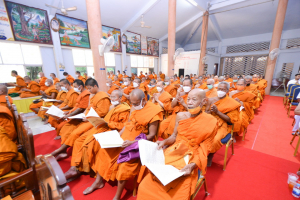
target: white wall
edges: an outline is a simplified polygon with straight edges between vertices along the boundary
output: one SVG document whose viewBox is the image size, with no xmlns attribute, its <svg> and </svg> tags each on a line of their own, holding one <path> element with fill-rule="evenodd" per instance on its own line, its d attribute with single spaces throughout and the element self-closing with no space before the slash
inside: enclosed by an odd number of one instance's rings
<svg viewBox="0 0 300 200">
<path fill-rule="evenodd" d="M 65 70 L 63 70 L 75 78 L 76 77 L 75 74 L 75 66 L 74 66 L 72 50 L 70 49 L 62 49 L 63 58 L 65 66 Z M 64 71 L 60 71 L 60 74 L 64 73 L 62 72 Z M 60 77 L 63 78 L 63 77 L 64 76 Z"/>
<path fill-rule="evenodd" d="M 55 73 L 60 79 L 63 78 L 58 75 L 58 72 L 56 68 L 55 59 L 54 54 L 53 47 L 48 47 L 40 46 L 40 50 L 42 59 L 43 67 L 43 71 L 46 77 L 49 78 L 50 78 L 50 73 Z"/>
<path fill-rule="evenodd" d="M 119 69 L 122 74 L 122 54 L 116 54 L 115 52 L 115 71 L 116 73 Z"/>
</svg>

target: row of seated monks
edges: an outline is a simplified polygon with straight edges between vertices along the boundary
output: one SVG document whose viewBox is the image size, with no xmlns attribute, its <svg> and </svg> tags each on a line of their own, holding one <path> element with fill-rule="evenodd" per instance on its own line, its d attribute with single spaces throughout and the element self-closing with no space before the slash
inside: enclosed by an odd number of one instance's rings
<svg viewBox="0 0 300 200">
<path fill-rule="evenodd" d="M 264 93 L 267 83 L 260 75 L 246 76 L 234 75 L 231 79 L 228 75 L 219 77 L 190 75 L 180 78 L 176 75 L 171 77 L 164 76 L 161 72 L 159 78 L 151 73 L 134 77 L 128 77 L 123 73 L 121 78 L 120 72 L 116 75 L 107 74 L 107 92 L 101 91 L 96 80 L 89 77 L 85 82 L 76 78 L 72 84 L 68 79 L 63 79 L 55 85 L 51 79 L 47 79 L 48 85 L 53 89 L 43 97 L 59 100 L 53 104 L 65 112 L 64 117 L 59 118 L 48 116 L 41 106 L 52 106 L 39 103 L 38 107 L 35 103 L 29 107 L 48 123 L 55 127 L 57 134 L 56 139 L 61 139 L 61 146 L 51 153 L 58 161 L 68 157 L 67 150 L 72 146 L 72 154 L 70 168 L 65 174 L 67 180 L 71 181 L 86 173 L 96 177 L 92 185 L 85 190 L 83 194 L 88 194 L 105 186 L 105 181 L 118 181 L 118 187 L 114 199 L 120 199 L 123 190 L 127 181 L 136 178 L 139 184 L 138 199 L 188 199 L 193 194 L 198 177 L 198 168 L 204 176 L 208 167 L 212 165 L 213 156 L 223 145 L 221 141 L 231 130 L 234 123 L 234 136 L 242 134 L 254 116 L 254 112 L 260 105 L 264 97 Z M 156 177 L 143 166 L 138 158 L 123 162 L 118 160 L 120 153 L 127 147 L 134 144 L 143 135 L 146 140 L 158 142 L 158 148 L 164 148 L 165 163 L 172 165 L 186 174 L 165 186 L 164 187 Z M 94 134 L 105 132 L 112 130 L 117 130 L 124 141 L 122 147 L 102 149 L 98 142 L 94 139 Z M 86 119 L 69 119 L 67 118 L 82 113 L 87 114 L 92 107 L 106 122 L 94 126 Z M 184 159 L 185 155 L 189 155 L 189 160 L 186 166 Z"/>
</svg>

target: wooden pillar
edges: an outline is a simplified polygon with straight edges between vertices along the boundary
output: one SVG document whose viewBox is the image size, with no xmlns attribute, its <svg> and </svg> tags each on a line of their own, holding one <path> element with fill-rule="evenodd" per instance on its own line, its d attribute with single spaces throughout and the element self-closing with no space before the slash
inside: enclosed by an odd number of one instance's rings
<svg viewBox="0 0 300 200">
<path fill-rule="evenodd" d="M 283 28 L 286 12 L 287 7 L 288 3 L 288 0 L 279 0 L 278 5 L 275 21 L 274 26 L 271 42 L 270 47 L 270 52 L 274 49 L 279 47 L 281 39 L 281 36 Z M 268 96 L 270 94 L 271 86 L 272 81 L 277 59 L 271 60 L 269 56 L 265 77 L 265 78 L 268 82 L 267 89 L 266 87 L 265 91 Z"/>
<path fill-rule="evenodd" d="M 175 53 L 175 46 L 176 28 L 176 0 L 169 0 L 168 17 L 168 72 L 167 76 L 171 76 L 174 75 L 174 62 L 173 57 Z"/>
<path fill-rule="evenodd" d="M 90 42 L 93 58 L 93 63 L 95 75 L 95 79 L 97 80 L 99 87 L 102 91 L 107 91 L 106 82 L 106 69 L 104 60 L 104 56 L 100 56 L 99 51 L 99 47 L 97 46 L 101 45 L 100 39 L 102 38 L 102 27 L 100 9 L 100 1 L 98 0 L 86 0 L 87 13 L 88 17 L 88 30 L 89 34 Z"/>
<path fill-rule="evenodd" d="M 200 42 L 201 47 L 200 52 L 199 69 L 198 75 L 203 75 L 205 63 L 203 64 L 202 60 L 206 55 L 207 38 L 208 28 L 208 19 L 209 15 L 207 10 L 203 15 L 202 29 L 201 38 L 201 44 Z"/>
</svg>

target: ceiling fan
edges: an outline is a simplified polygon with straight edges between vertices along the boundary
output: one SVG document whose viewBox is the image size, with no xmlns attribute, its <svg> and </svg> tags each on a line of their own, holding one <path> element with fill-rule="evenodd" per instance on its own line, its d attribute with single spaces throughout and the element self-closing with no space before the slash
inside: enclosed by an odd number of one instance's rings
<svg viewBox="0 0 300 200">
<path fill-rule="evenodd" d="M 142 16 L 142 21 L 140 23 L 142 24 L 140 26 L 136 26 L 136 27 L 147 28 L 151 28 L 151 26 L 145 26 L 145 23 L 143 19 L 143 14 Z"/>
<path fill-rule="evenodd" d="M 56 7 L 51 5 L 45 4 L 47 7 L 56 8 L 54 9 L 60 10 L 62 14 L 67 15 L 68 15 L 67 11 L 73 11 L 77 10 L 77 7 L 76 6 L 68 8 L 64 8 L 63 1 L 64 0 L 61 0 L 61 8 Z"/>
</svg>

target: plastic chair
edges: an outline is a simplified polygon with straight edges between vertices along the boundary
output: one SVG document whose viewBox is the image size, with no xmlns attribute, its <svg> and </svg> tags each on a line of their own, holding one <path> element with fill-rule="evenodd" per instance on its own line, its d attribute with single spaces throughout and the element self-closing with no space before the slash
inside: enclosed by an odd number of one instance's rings
<svg viewBox="0 0 300 200">
<path fill-rule="evenodd" d="M 286 103 L 286 102 L 291 90 L 291 87 L 295 85 L 296 84 L 289 84 L 287 89 L 287 93 L 286 91 L 285 95 L 283 99 L 283 103 L 285 107 Z"/>
<path fill-rule="evenodd" d="M 225 172 L 227 161 L 228 148 L 232 145 L 232 155 L 234 155 L 234 148 L 233 135 L 234 125 L 232 125 L 232 129 L 230 134 L 229 132 L 221 141 L 221 143 L 226 144 L 225 156 L 224 159 L 223 169 Z"/>
<path fill-rule="evenodd" d="M 299 130 L 300 129 L 298 129 L 293 136 L 291 142 L 290 140 L 290 144 L 292 144 L 296 136 L 298 136 L 298 138 L 299 138 L 295 149 L 294 156 L 296 156 L 296 154 L 297 154 L 300 143 Z"/>
<path fill-rule="evenodd" d="M 201 188 L 204 183 L 205 195 L 206 196 L 210 195 L 209 194 L 207 190 L 207 186 L 206 179 L 202 174 L 200 169 L 198 169 L 198 180 L 196 184 L 195 191 L 192 195 L 191 194 L 190 200 L 194 200 L 194 199 L 196 196 L 198 192 Z"/>
<path fill-rule="evenodd" d="M 296 85 L 291 86 L 291 89 L 289 95 L 287 99 L 286 107 L 285 107 L 288 111 L 289 102 L 292 102 L 293 97 L 294 93 L 297 88 L 300 88 L 300 86 L 298 84 L 294 84 Z"/>
<path fill-rule="evenodd" d="M 298 106 L 299 103 L 297 101 L 297 97 L 300 91 L 300 87 L 299 87 L 295 89 L 293 93 L 293 95 L 291 99 L 291 102 L 289 106 L 288 113 L 287 112 L 288 115 L 288 119 L 290 116 L 290 111 L 292 106 Z"/>
</svg>

